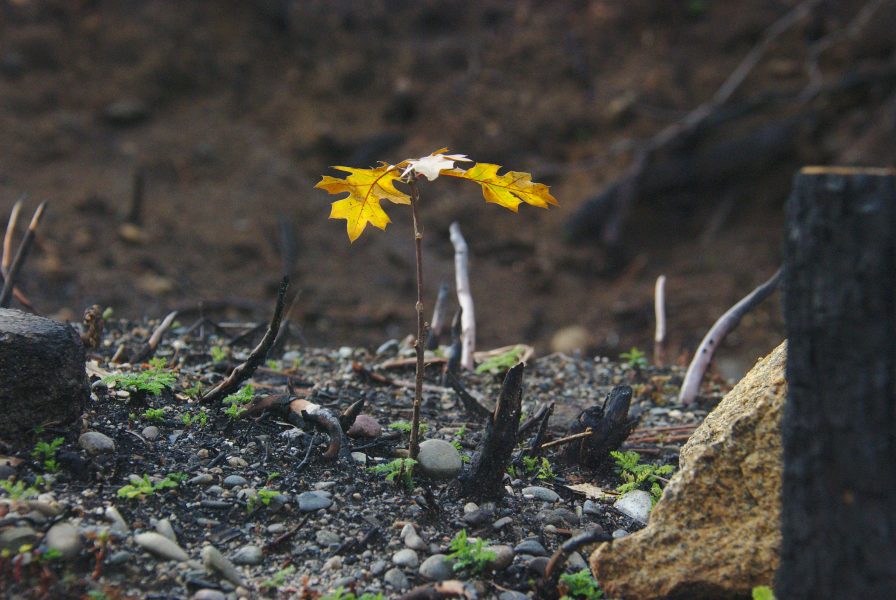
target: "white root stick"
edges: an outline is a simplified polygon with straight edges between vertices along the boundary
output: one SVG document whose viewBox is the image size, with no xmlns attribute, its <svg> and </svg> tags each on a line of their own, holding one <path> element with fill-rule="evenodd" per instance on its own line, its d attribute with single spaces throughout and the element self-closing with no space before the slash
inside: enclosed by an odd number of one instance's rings
<svg viewBox="0 0 896 600">
<path fill-rule="evenodd" d="M 654 343 L 654 363 L 658 366 L 664 366 L 665 358 L 666 323 L 665 300 L 665 283 L 666 279 L 665 275 L 661 275 L 656 279 L 655 290 L 655 319 L 656 325 Z"/>
<path fill-rule="evenodd" d="M 450 239 L 454 247 L 455 255 L 456 286 L 458 301 L 462 310 L 461 317 L 461 331 L 462 349 L 460 367 L 470 370 L 474 369 L 475 336 L 475 316 L 473 300 L 470 288 L 468 269 L 468 246 L 461 233 L 459 223 L 455 222 L 450 225 Z"/>
<path fill-rule="evenodd" d="M 683 404 L 690 404 L 698 396 L 700 384 L 717 348 L 727 335 L 736 328 L 743 316 L 774 292 L 778 286 L 783 273 L 780 268 L 770 279 L 756 288 L 722 315 L 712 326 L 701 342 L 694 357 L 689 366 L 679 394 L 679 402 Z"/>
</svg>

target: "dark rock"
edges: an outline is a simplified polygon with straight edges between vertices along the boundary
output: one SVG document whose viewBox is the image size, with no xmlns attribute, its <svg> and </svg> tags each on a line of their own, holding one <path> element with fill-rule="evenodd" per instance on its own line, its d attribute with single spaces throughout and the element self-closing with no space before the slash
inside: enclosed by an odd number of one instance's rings
<svg viewBox="0 0 896 600">
<path fill-rule="evenodd" d="M 48 422 L 63 424 L 75 421 L 82 413 L 89 394 L 89 388 L 85 367 L 85 352 L 79 336 L 70 326 L 52 320 L 11 309 L 0 309 L 0 415 L 0 438 L 12 442 L 23 442 L 34 428 Z"/>
</svg>

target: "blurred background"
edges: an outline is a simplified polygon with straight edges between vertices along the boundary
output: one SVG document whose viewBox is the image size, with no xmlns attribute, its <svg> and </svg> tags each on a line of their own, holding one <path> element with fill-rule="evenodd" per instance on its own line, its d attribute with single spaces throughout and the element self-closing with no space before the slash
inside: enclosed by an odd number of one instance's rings
<svg viewBox="0 0 896 600">
<path fill-rule="evenodd" d="M 876 0 L 726 2 L 711 0 L 403 2 L 395 1 L 200 1 L 6 0 L 0 3 L 0 209 L 5 217 L 16 199 L 26 193 L 25 216 L 43 199 L 50 202 L 19 284 L 41 313 L 76 320 L 93 303 L 112 307 L 118 317 L 156 318 L 177 307 L 185 324 L 200 315 L 243 320 L 268 318 L 281 271 L 290 272 L 299 295 L 290 315 L 310 345 L 378 344 L 414 332 L 414 257 L 409 210 L 387 206 L 393 224 L 384 232 L 372 229 L 350 246 L 343 221 L 327 220 L 332 197 L 312 187 L 332 164 L 363 167 L 423 155 L 442 147 L 524 172 L 549 185 L 561 205 L 550 212 L 523 206 L 518 216 L 483 201 L 477 187 L 446 181 L 422 186 L 427 313 L 442 281 L 453 285 L 453 254 L 447 226 L 458 220 L 471 250 L 471 275 L 481 349 L 525 341 L 542 353 L 573 349 L 613 357 L 633 346 L 652 349 L 654 281 L 666 274 L 669 356 L 684 361 L 719 314 L 771 275 L 780 263 L 784 205 L 795 170 L 809 163 L 893 165 L 896 152 L 896 1 Z M 718 357 L 723 374 L 735 376 L 784 337 L 777 294 L 745 319 Z"/>
</svg>

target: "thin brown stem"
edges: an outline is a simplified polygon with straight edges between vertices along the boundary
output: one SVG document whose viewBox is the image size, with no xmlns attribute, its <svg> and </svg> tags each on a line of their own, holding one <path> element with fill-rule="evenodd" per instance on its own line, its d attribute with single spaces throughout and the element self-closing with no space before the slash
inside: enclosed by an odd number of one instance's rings
<svg viewBox="0 0 896 600">
<path fill-rule="evenodd" d="M 415 250 L 417 285 L 417 300 L 416 304 L 417 324 L 417 331 L 415 344 L 416 356 L 416 372 L 412 424 L 409 445 L 409 455 L 410 459 L 416 459 L 419 451 L 419 424 L 422 395 L 424 367 L 424 333 L 425 328 L 424 319 L 423 286 L 422 241 L 423 235 L 419 223 L 419 193 L 414 175 L 411 175 L 408 182 L 411 190 L 411 202 L 415 244 Z"/>
</svg>

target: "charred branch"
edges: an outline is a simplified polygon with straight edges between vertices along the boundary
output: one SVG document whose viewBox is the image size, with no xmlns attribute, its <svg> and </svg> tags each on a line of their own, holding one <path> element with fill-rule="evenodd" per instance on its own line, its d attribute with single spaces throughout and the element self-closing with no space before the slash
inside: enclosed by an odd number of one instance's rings
<svg viewBox="0 0 896 600">
<path fill-rule="evenodd" d="M 628 414 L 632 397 L 632 387 L 621 385 L 613 388 L 606 398 L 602 407 L 594 406 L 584 410 L 570 429 L 572 435 L 591 429 L 591 435 L 567 445 L 564 455 L 566 461 L 595 469 L 600 467 L 608 458 L 610 451 L 615 450 L 621 445 L 634 429 L 638 420 L 629 418 Z"/>
</svg>

